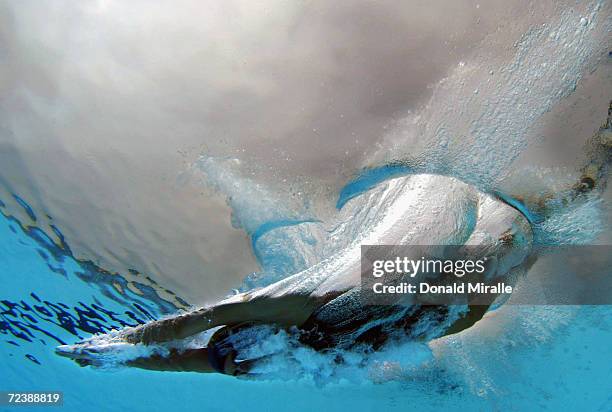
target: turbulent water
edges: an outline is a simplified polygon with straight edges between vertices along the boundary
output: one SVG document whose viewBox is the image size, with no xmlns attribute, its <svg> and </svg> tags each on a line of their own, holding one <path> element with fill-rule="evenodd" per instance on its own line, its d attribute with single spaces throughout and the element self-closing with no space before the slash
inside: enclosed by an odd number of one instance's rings
<svg viewBox="0 0 612 412">
<path fill-rule="evenodd" d="M 373 355 L 358 348 L 343 354 L 343 365 L 333 362 L 335 354 L 322 354 L 298 344 L 290 334 L 265 327 L 242 337 L 241 355 L 248 358 L 271 355 L 254 370 L 255 381 L 243 381 L 224 376 L 158 373 L 120 369 L 123 359 L 166 349 L 130 345 L 110 348 L 116 358 L 102 369 L 81 368 L 52 354 L 56 345 L 73 343 L 99 333 L 101 342 L 111 344 L 114 330 L 170 315 L 195 303 L 187 294 L 227 295 L 264 286 L 311 267 L 348 247 L 378 223 L 394 199 L 386 194 L 390 179 L 411 173 L 426 172 L 456 176 L 486 191 L 499 190 L 513 194 L 576 181 L 573 169 L 548 170 L 538 166 L 516 170 L 516 162 L 533 143 L 533 130 L 548 116 L 563 111 L 586 77 L 601 76 L 609 81 L 610 9 L 608 2 L 589 2 L 553 13 L 550 20 L 526 30 L 505 54 L 509 59 L 499 58 L 494 47 L 483 47 L 453 67 L 443 79 L 433 84 L 427 103 L 385 126 L 382 140 L 364 151 L 363 167 L 330 194 L 292 176 L 286 187 L 278 176 L 265 180 L 258 163 L 235 156 L 218 156 L 205 151 L 184 165 L 180 182 L 224 201 L 231 211 L 231 216 L 221 215 L 244 239 L 242 253 L 253 255 L 259 269 L 232 274 L 232 279 L 207 274 L 210 287 L 199 276 L 173 275 L 165 269 L 181 266 L 178 258 L 170 264 L 151 254 L 136 256 L 125 247 L 120 253 L 106 248 L 111 244 L 95 237 L 96 225 L 88 234 L 101 248 L 99 261 L 87 248 L 71 246 L 59 223 L 46 213 L 56 200 L 44 201 L 44 189 L 37 191 L 0 175 L 0 277 L 3 286 L 0 295 L 1 369 L 0 390 L 63 390 L 71 411 L 97 404 L 109 409 L 120 405 L 129 410 L 150 410 L 152 406 L 172 408 L 178 396 L 193 410 L 281 409 L 289 403 L 298 403 L 306 409 L 326 408 L 339 409 L 431 410 L 440 408 L 526 410 L 537 409 L 612 410 L 610 306 L 501 306 L 468 331 L 428 342 L 395 341 Z M 592 199 L 534 226 L 538 241 L 548 244 L 590 243 L 598 239 L 609 221 L 609 205 L 605 199 Z M 237 271 L 248 266 L 232 262 L 232 253 L 226 251 L 222 260 L 212 265 L 205 253 L 206 273 L 225 262 Z M 118 244 L 146 244 L 134 229 L 134 240 L 117 229 Z M 203 346 L 206 335 L 181 343 L 188 346 Z M 107 269 L 108 255 L 123 263 Z M 606 107 L 593 107 L 603 120 Z M 153 215 L 146 217 L 157 228 Z M 70 201 L 56 203 L 69 208 Z M 71 228 L 71 240 L 79 232 Z"/>
<path fill-rule="evenodd" d="M 404 410 L 409 405 L 423 410 L 461 407 L 519 409 L 572 407 L 607 410 L 610 406 L 609 387 L 589 383 L 608 380 L 611 372 L 607 359 L 612 355 L 608 343 L 610 338 L 609 307 L 505 306 L 491 313 L 475 327 L 460 334 L 424 343 L 401 341 L 388 345 L 374 355 L 356 350 L 343 353 L 344 365 L 334 363 L 332 354 L 322 354 L 301 346 L 288 334 L 263 327 L 242 337 L 237 345 L 244 357 L 272 355 L 254 370 L 257 381 L 244 382 L 219 375 L 167 374 L 112 368 L 108 371 L 78 367 L 52 354 L 56 344 L 70 343 L 96 333 L 110 333 L 101 340 L 107 345 L 113 329 L 137 324 L 173 311 L 173 307 L 148 289 L 138 293 L 107 284 L 109 275 L 90 263 L 75 260 L 67 248 L 57 248 L 39 231 L 22 227 L 13 219 L 3 217 L 1 223 L 3 276 L 7 287 L 2 301 L 3 365 L 2 386 L 12 389 L 63 389 L 72 408 L 88 407 L 94 402 L 110 408 L 128 404 L 132 410 L 147 409 L 150 402 L 171 407 L 168 398 L 179 396 L 191 400 L 193 411 L 204 405 L 216 410 L 252 407 L 248 399 L 266 397 L 265 408 L 282 408 L 286 401 L 312 407 L 325 404 L 332 408 L 360 407 Z M 130 347 L 117 351 L 116 367 L 125 359 L 165 349 L 122 344 Z M 207 336 L 197 336 L 182 345 L 203 346 Z M 286 264 L 268 272 L 277 277 Z M 375 188 L 365 199 L 377 199 Z M 231 395 L 235 390 L 243 394 L 239 399 Z M 256 283 L 269 276 L 250 279 Z M 151 386 L 157 388 L 155 395 L 150 392 Z"/>
</svg>

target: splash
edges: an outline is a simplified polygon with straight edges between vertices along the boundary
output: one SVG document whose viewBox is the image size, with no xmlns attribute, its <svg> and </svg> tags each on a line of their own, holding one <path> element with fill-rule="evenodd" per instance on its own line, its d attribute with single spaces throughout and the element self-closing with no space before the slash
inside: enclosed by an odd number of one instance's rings
<svg viewBox="0 0 612 412">
<path fill-rule="evenodd" d="M 336 204 L 338 213 L 330 220 L 317 219 L 313 211 L 306 208 L 286 210 L 280 193 L 262 195 L 260 186 L 251 181 L 209 171 L 214 159 L 204 156 L 199 165 L 215 187 L 226 195 L 240 222 L 241 227 L 252 228 L 262 227 L 268 215 L 273 222 L 292 222 L 275 225 L 253 244 L 264 271 L 246 278 L 245 289 L 264 286 L 321 261 L 347 246 L 376 223 L 387 206 L 383 194 L 388 180 L 408 173 L 429 172 L 454 176 L 493 193 L 512 172 L 511 165 L 527 146 L 529 134 L 542 116 L 574 91 L 583 74 L 597 64 L 605 34 L 610 32 L 610 18 L 600 13 L 602 3 L 592 3 L 583 8 L 583 15 L 569 9 L 561 13 L 558 20 L 529 30 L 514 46 L 513 55 L 508 64 L 493 68 L 484 62 L 489 56 L 474 56 L 474 61 L 460 64 L 454 72 L 436 86 L 429 102 L 420 112 L 409 115 L 387 135 L 381 149 L 371 156 L 369 163 L 377 166 L 366 168 L 351 182 L 342 189 Z M 261 377 L 287 379 L 298 375 L 319 382 L 328 382 L 338 379 L 410 380 L 420 373 L 438 377 L 441 370 L 482 396 L 500 394 L 504 379 L 490 369 L 478 371 L 479 365 L 490 365 L 486 358 L 492 352 L 482 344 L 473 346 L 474 355 L 465 347 L 462 335 L 433 342 L 436 356 L 408 339 L 394 342 L 374 356 L 360 350 L 337 353 L 319 353 L 298 344 L 289 333 L 264 330 L 246 338 L 242 355 L 246 358 L 265 356 L 256 371 Z M 508 350 L 499 353 L 499 358 L 512 359 L 512 350 L 519 339 L 525 351 L 551 339 L 569 325 L 576 311 L 568 308 L 504 307 L 504 330 L 497 329 L 489 342 L 492 346 L 497 337 Z M 594 241 L 602 230 L 601 202 L 594 197 L 570 207 L 552 207 L 556 212 L 544 220 L 532 215 L 536 241 L 541 244 L 586 244 Z M 575 177 L 556 171 L 541 172 L 548 190 L 567 186 L 565 180 L 575 182 Z M 528 193 L 531 180 L 523 174 L 517 180 Z M 279 272 L 270 269 L 284 257 L 291 257 Z M 266 249 L 273 250 L 274 259 L 265 260 Z M 481 326 L 477 325 L 469 333 L 478 336 Z M 303 258 L 298 264 L 294 254 L 296 250 Z"/>
<path fill-rule="evenodd" d="M 371 156 L 369 163 L 376 164 L 394 162 L 403 164 L 415 171 L 449 174 L 488 190 L 493 190 L 510 171 L 513 162 L 527 146 L 529 133 L 543 115 L 574 91 L 583 74 L 594 68 L 604 54 L 612 23 L 612 19 L 601 12 L 602 2 L 594 2 L 584 6 L 582 15 L 575 9 L 564 10 L 557 20 L 529 30 L 514 44 L 514 55 L 509 63 L 498 67 L 490 65 L 497 60 L 487 55 L 474 55 L 471 61 L 461 62 L 451 74 L 435 86 L 431 99 L 421 111 L 410 114 L 387 135 L 381 149 Z"/>
</svg>

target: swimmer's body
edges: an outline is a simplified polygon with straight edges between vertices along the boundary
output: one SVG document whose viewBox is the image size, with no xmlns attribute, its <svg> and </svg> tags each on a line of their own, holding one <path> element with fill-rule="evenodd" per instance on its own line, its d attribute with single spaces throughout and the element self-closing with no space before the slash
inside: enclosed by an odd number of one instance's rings
<svg viewBox="0 0 612 412">
<path fill-rule="evenodd" d="M 304 271 L 261 289 L 239 294 L 213 305 L 167 319 L 153 322 L 123 331 L 123 339 L 131 343 L 154 344 L 184 339 L 210 329 L 220 327 L 212 336 L 206 349 L 171 350 L 168 356 L 153 355 L 128 361 L 126 365 L 150 370 L 175 371 L 216 372 L 233 375 L 246 375 L 257 360 L 238 361 L 229 336 L 254 325 L 270 325 L 297 333 L 300 341 L 316 349 L 347 348 L 363 342 L 375 349 L 384 343 L 394 331 L 403 331 L 419 338 L 412 329 L 423 316 L 434 316 L 441 325 L 435 337 L 456 333 L 470 327 L 485 315 L 488 305 L 469 305 L 459 316 L 450 317 L 448 307 L 415 305 L 407 309 L 407 305 L 361 306 L 360 297 L 360 244 L 472 245 L 498 260 L 498 269 L 489 275 L 489 279 L 506 279 L 509 272 L 526 271 L 533 263 L 531 222 L 525 214 L 499 198 L 479 191 L 472 186 L 452 177 L 427 174 L 420 174 L 394 179 L 388 182 L 384 195 L 389 202 L 377 224 L 346 250 Z M 587 144 L 587 161 L 580 171 L 582 175 L 579 183 L 556 195 L 564 202 L 579 201 L 584 194 L 596 190 L 601 192 L 605 187 L 612 150 L 612 113 L 609 109 L 607 122 Z M 524 206 L 546 218 L 546 204 L 550 194 L 546 199 L 522 199 Z M 59 354 L 73 358 L 82 365 L 89 364 L 87 358 L 58 350 Z"/>
</svg>

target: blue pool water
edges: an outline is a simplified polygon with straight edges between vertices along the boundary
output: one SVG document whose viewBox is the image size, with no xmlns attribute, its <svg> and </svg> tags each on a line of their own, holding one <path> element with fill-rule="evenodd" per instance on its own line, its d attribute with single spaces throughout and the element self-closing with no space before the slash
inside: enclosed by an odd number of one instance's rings
<svg viewBox="0 0 612 412">
<path fill-rule="evenodd" d="M 415 347 L 404 347 L 388 354 L 393 358 L 412 362 L 408 373 L 392 380 L 368 379 L 317 380 L 315 374 L 298 374 L 291 379 L 241 380 L 226 376 L 189 373 L 158 373 L 133 369 L 103 370 L 84 368 L 54 354 L 55 345 L 75 342 L 92 334 L 142 322 L 175 311 L 173 306 L 145 288 L 138 294 L 111 286 L 109 278 L 119 283 L 121 278 L 105 273 L 90 262 L 81 262 L 71 256 L 68 245 L 56 245 L 37 229 L 22 227 L 15 219 L 2 215 L 0 219 L 1 341 L 1 363 L 0 388 L 7 390 L 60 390 L 65 396 L 64 410 L 174 410 L 179 403 L 181 410 L 316 410 L 577 410 L 612 411 L 612 348 L 611 307 L 512 307 L 499 316 L 501 331 L 454 335 L 438 344 L 435 357 Z"/>
<path fill-rule="evenodd" d="M 191 411 L 433 411 L 612 411 L 612 306 L 502 306 L 469 330 L 428 343 L 403 342 L 385 347 L 365 369 L 353 366 L 331 374 L 328 357 L 301 348 L 292 354 L 298 357 L 300 369 L 280 364 L 282 371 L 247 380 L 215 374 L 154 372 L 128 368 L 102 369 L 83 367 L 54 353 L 55 347 L 176 313 L 190 304 L 166 289 L 160 293 L 174 273 L 164 273 L 158 284 L 140 273 L 110 273 L 93 262 L 78 260 L 63 240 L 62 227 L 51 227 L 55 241 L 35 226 L 25 226 L 13 216 L 5 204 L 14 203 L 34 225 L 43 223 L 35 202 L 20 193 L 18 182 L 10 182 L 17 194 L 0 202 L 0 391 L 62 391 L 65 397 L 62 410 Z M 377 218 L 376 196 L 359 204 L 359 195 L 384 181 L 414 171 L 452 175 L 491 193 L 513 169 L 516 161 L 533 142 L 527 138 L 540 133 L 540 120 L 561 105 L 592 105 L 588 100 L 565 101 L 580 85 L 584 75 L 609 64 L 608 44 L 612 21 L 606 1 L 592 1 L 561 9 L 548 21 L 544 18 L 516 39 L 514 46 L 502 51 L 499 63 L 485 52 L 460 64 L 435 86 L 425 109 L 410 114 L 395 134 L 380 136 L 382 143 L 362 165 L 370 165 L 347 184 L 325 211 L 335 219 L 332 225 L 305 202 L 249 177 L 249 173 L 204 153 L 192 166 L 205 183 L 226 197 L 234 227 L 248 236 L 262 272 L 234 275 L 243 278 L 242 290 L 267 285 L 316 263 L 356 240 L 360 230 Z M 529 218 L 540 243 L 580 243 L 604 226 L 598 216 L 607 211 L 590 201 L 547 219 L 532 213 L 519 201 L 499 191 L 498 195 Z M 96 105 L 78 104 L 60 93 L 53 105 L 50 137 L 58 124 L 67 121 L 58 115 L 65 109 L 67 120 L 81 117 L 69 109 L 70 104 L 89 110 Z M 48 102 L 26 92 L 36 108 L 36 117 L 16 104 L 15 124 L 28 131 Z M 516 192 L 523 193 L 546 174 L 536 166 L 517 178 Z M 107 120 L 115 112 L 93 111 L 96 124 L 111 123 L 119 140 L 126 140 L 123 127 Z M 14 175 L 28 174 L 62 180 L 48 170 L 26 163 Z M 83 62 L 83 68 L 98 67 L 104 58 L 92 52 L 93 60 L 79 53 L 66 55 Z M 100 95 L 76 80 L 77 96 L 90 94 L 98 100 Z M 15 141 L 38 143 L 16 126 Z M 94 39 L 74 31 L 78 44 L 90 46 Z M 112 136 L 105 136 L 101 152 L 113 147 Z M 98 78 L 97 69 L 92 84 L 114 91 Z M 23 45 L 36 45 L 40 39 L 24 37 Z M 67 138 L 58 140 L 57 145 L 79 146 Z M 94 27 L 97 20 L 82 19 L 83 27 Z M 84 205 L 77 196 L 73 201 L 73 212 Z M 73 82 L 71 69 L 65 71 L 66 85 Z M 40 24 L 45 37 L 56 30 Z M 141 104 L 150 97 L 148 92 L 133 101 Z M 36 23 L 27 23 L 22 30 L 29 33 Z M 130 165 L 134 157 L 118 151 Z M 113 166 L 101 162 L 100 174 Z M 42 7 L 40 22 L 50 20 Z M 33 50 L 28 55 L 55 56 Z M 140 151 L 141 141 L 129 142 Z M 57 49 L 73 50 L 61 42 Z M 198 136 L 210 137 L 197 127 Z M 168 153 L 161 146 L 153 152 Z M 39 126 L 46 134 L 49 124 Z M 52 194 L 63 200 L 62 192 Z"/>
</svg>

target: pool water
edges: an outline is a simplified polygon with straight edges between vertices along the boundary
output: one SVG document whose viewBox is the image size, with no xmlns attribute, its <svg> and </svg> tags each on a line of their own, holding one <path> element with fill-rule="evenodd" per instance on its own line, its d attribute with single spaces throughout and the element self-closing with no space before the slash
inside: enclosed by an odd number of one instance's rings
<svg viewBox="0 0 612 412">
<path fill-rule="evenodd" d="M 401 375 L 392 375 L 382 357 L 378 370 L 326 381 L 316 374 L 321 372 L 313 362 L 313 373 L 299 373 L 292 377 L 245 380 L 213 374 L 153 372 L 130 369 L 101 370 L 81 367 L 54 354 L 55 345 L 79 341 L 94 333 L 136 324 L 173 312 L 175 308 L 151 290 L 135 294 L 127 289 L 116 289 L 94 264 L 75 260 L 67 246 L 59 248 L 37 229 L 23 227 L 13 218 L 3 215 L 0 219 L 0 274 L 3 287 L 0 304 L 2 327 L 0 388 L 17 391 L 36 390 L 64 392 L 64 410 L 174 410 L 178 404 L 181 410 L 347 410 L 572 410 L 612 411 L 612 386 L 611 307 L 512 306 L 494 312 L 493 320 L 471 330 L 435 341 L 429 348 L 406 345 L 388 350 L 388 359 L 409 365 Z"/>
<path fill-rule="evenodd" d="M 163 289 L 174 273 L 164 273 L 154 281 L 139 273 L 110 273 L 92 261 L 79 260 L 63 240 L 61 227 L 52 227 L 54 240 L 36 226 L 36 213 L 18 193 L 0 203 L 0 391 L 63 391 L 63 410 L 190 411 L 282 411 L 286 410 L 365 411 L 491 410 L 612 411 L 612 306 L 502 306 L 466 331 L 426 343 L 403 342 L 385 348 L 366 369 L 353 365 L 340 371 L 330 371 L 329 358 L 305 349 L 292 353 L 301 360 L 299 370 L 289 365 L 250 381 L 216 374 L 155 372 L 126 368 L 87 368 L 54 354 L 54 347 L 168 315 L 190 306 L 183 298 Z M 474 62 L 462 62 L 434 87 L 424 111 L 412 113 L 369 155 L 361 174 L 343 187 L 329 209 L 336 222 L 333 226 L 294 196 L 281 196 L 257 180 L 244 177 L 244 171 L 232 169 L 239 159 L 217 159 L 205 153 L 191 167 L 203 176 L 204 183 L 225 196 L 232 211 L 232 224 L 245 232 L 262 272 L 233 274 L 243 281 L 242 290 L 267 285 L 317 262 L 354 241 L 361 230 L 374 222 L 381 204 L 374 188 L 383 181 L 414 171 L 451 175 L 489 191 L 495 191 L 530 143 L 528 139 L 539 120 L 573 94 L 585 74 L 610 63 L 601 54 L 608 47 L 611 22 L 605 1 L 579 3 L 576 9 L 560 10 L 555 18 L 524 33 L 509 52 L 507 64 L 491 69 L 488 54 L 477 55 Z M 542 242 L 570 243 L 601 228 L 598 203 L 585 203 L 582 208 L 540 223 L 537 216 L 530 216 L 531 224 L 538 224 Z M 517 178 L 519 193 L 544 173 L 538 170 Z M 84 204 L 67 200 L 54 212 L 66 214 L 64 221 Z M 9 212 L 9 199 L 33 222 L 28 227 Z M 97 239 L 85 225 L 79 228 L 80 238 Z M 359 196 L 374 189 L 371 197 Z"/>
</svg>

